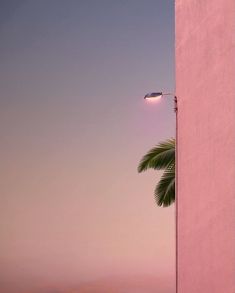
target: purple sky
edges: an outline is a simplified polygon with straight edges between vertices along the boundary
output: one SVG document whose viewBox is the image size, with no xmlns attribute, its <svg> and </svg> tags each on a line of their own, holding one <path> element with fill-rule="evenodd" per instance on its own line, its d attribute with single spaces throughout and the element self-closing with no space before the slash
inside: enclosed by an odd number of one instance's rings
<svg viewBox="0 0 235 293">
<path fill-rule="evenodd" d="M 145 174 L 137 174 L 137 164 L 144 153 L 161 140 L 174 136 L 174 119 L 173 104 L 170 99 L 157 104 L 146 104 L 142 95 L 152 90 L 174 91 L 174 1 L 139 0 L 119 1 L 98 0 L 69 0 L 13 1 L 5 0 L 0 2 L 0 48 L 1 64 L 0 71 L 1 179 L 0 212 L 1 216 L 0 293 L 43 293 L 49 288 L 53 288 L 49 293 L 59 292 L 56 288 L 62 288 L 68 293 L 67 288 L 77 287 L 80 283 L 113 278 L 137 275 L 165 280 L 152 286 L 152 290 L 160 289 L 165 293 L 171 293 L 174 282 L 174 206 L 164 210 L 155 205 L 153 191 L 160 174 L 150 171 Z M 152 293 L 150 286 L 137 293 Z M 126 293 L 122 287 L 117 293 Z"/>
</svg>

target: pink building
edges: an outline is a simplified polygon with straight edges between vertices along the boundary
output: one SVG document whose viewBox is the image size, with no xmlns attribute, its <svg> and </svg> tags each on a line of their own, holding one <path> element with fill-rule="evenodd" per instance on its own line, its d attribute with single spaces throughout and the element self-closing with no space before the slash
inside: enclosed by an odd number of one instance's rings
<svg viewBox="0 0 235 293">
<path fill-rule="evenodd" d="M 177 239 L 177 283 L 178 293 L 235 293 L 235 287 L 235 0 L 176 0 L 176 91 L 178 98 L 178 204 Z"/>
</svg>

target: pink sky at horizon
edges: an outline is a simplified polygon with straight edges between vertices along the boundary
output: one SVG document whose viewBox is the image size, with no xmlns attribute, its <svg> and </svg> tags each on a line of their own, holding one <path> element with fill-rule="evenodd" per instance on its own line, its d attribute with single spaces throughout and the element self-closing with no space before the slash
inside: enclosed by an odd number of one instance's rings
<svg viewBox="0 0 235 293">
<path fill-rule="evenodd" d="M 159 89 L 174 90 L 174 9 L 172 1 L 161 3 L 154 1 L 111 2 L 103 0 L 98 4 L 91 1 L 52 1 L 45 1 L 15 1 L 3 1 L 0 5 L 1 20 L 0 24 L 1 54 L 0 84 L 1 88 L 0 108 L 1 130 L 1 208 L 0 293 L 37 293 L 41 285 L 51 286 L 58 283 L 62 287 L 109 277 L 135 275 L 151 276 L 155 274 L 168 281 L 166 289 L 174 287 L 175 251 L 174 206 L 166 209 L 158 208 L 154 201 L 153 190 L 161 174 L 150 170 L 144 174 L 137 174 L 137 166 L 143 154 L 157 143 L 174 135 L 174 118 L 173 103 L 170 99 L 154 104 L 145 103 L 142 96 L 149 91 Z"/>
</svg>

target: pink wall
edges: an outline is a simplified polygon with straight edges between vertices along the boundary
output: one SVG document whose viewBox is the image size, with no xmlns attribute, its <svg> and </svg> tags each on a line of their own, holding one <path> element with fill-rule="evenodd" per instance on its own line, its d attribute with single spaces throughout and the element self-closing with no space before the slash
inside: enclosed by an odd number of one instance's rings
<svg viewBox="0 0 235 293">
<path fill-rule="evenodd" d="M 235 293 L 235 287 L 235 0 L 176 0 L 176 91 L 178 98 L 178 271 L 178 293 Z"/>
</svg>

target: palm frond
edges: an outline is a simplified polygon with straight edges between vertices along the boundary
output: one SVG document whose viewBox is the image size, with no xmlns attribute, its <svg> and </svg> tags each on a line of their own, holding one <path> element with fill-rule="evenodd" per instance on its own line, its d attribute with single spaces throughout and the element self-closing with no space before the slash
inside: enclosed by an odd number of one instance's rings
<svg viewBox="0 0 235 293">
<path fill-rule="evenodd" d="M 158 205 L 161 206 L 166 207 L 171 205 L 175 200 L 175 168 L 170 167 L 165 170 L 162 176 L 155 189 L 154 195 L 155 193 L 155 199 Z"/>
<path fill-rule="evenodd" d="M 150 168 L 159 170 L 162 169 L 166 168 L 175 163 L 175 139 L 171 139 L 167 140 L 164 142 L 159 143 L 156 147 L 152 148 L 146 155 L 144 155 L 140 162 L 138 166 L 138 171 L 139 173 L 145 171 Z"/>
</svg>

